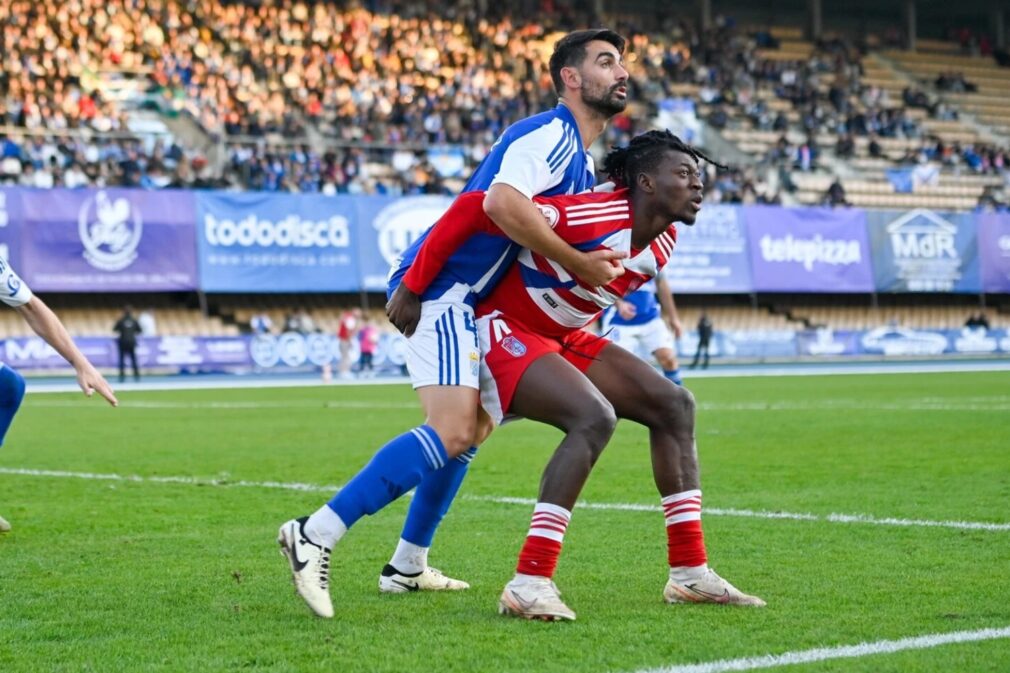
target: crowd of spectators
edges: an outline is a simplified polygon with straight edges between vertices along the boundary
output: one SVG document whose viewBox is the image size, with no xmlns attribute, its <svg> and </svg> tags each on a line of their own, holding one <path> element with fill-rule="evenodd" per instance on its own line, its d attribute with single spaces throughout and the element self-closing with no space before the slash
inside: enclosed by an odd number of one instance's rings
<svg viewBox="0 0 1010 673">
<path fill-rule="evenodd" d="M 21 129 L 0 136 L 0 181 L 41 187 L 95 185 L 248 189 L 324 193 L 440 193 L 452 190 L 451 178 L 479 161 L 505 125 L 556 103 L 546 61 L 561 28 L 596 22 L 570 1 L 550 0 L 531 22 L 505 5 L 467 0 L 377 0 L 369 2 L 166 0 L 0 0 L 0 126 Z M 621 144 L 649 124 L 662 100 L 678 96 L 678 85 L 695 84 L 711 125 L 720 129 L 741 119 L 754 128 L 782 133 L 757 175 L 731 170 L 715 177 L 716 199 L 777 203 L 781 190 L 793 190 L 788 172 L 816 170 L 823 152 L 816 139 L 822 133 L 837 136 L 836 156 L 854 156 L 857 137 L 868 137 L 871 155 L 885 156 L 879 138 L 922 138 L 924 132 L 905 110 L 920 106 L 941 119 L 957 113 L 924 91 L 908 89 L 900 101 L 889 100 L 886 90 L 861 84 L 863 47 L 838 39 L 820 41 L 806 60 L 763 58 L 761 50 L 777 46 L 769 33 L 748 34 L 724 18 L 704 32 L 679 19 L 647 17 L 619 20 L 614 26 L 630 38 L 626 55 L 634 104 L 608 126 L 602 145 Z M 140 106 L 187 116 L 223 150 L 210 158 L 165 139 L 139 139 L 130 129 L 130 112 Z M 947 146 L 922 139 L 928 158 L 980 172 L 1007 168 L 1007 152 L 993 148 Z M 948 72 L 936 81 L 938 90 L 971 90 L 961 73 Z M 447 167 L 427 150 L 429 146 L 459 147 Z M 788 101 L 794 114 L 788 115 L 768 100 Z M 789 131 L 799 132 L 806 140 L 791 144 Z M 376 163 L 393 170 L 375 171 Z"/>
</svg>

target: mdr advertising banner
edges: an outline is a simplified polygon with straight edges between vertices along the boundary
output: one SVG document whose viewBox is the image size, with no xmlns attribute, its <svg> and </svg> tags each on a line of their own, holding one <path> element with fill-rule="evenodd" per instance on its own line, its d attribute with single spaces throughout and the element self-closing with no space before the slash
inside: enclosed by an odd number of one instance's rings
<svg viewBox="0 0 1010 673">
<path fill-rule="evenodd" d="M 982 291 L 992 293 L 1010 293 L 1010 213 L 986 213 L 976 215 L 977 225 L 978 247 L 980 256 Z"/>
<path fill-rule="evenodd" d="M 740 207 L 725 205 L 705 206 L 701 211 L 694 225 L 677 224 L 677 247 L 664 272 L 672 291 L 677 294 L 746 293 L 752 291 L 750 261 L 747 252 L 747 238 Z"/>
<path fill-rule="evenodd" d="M 872 246 L 876 288 L 882 292 L 951 292 L 978 293 L 981 288 L 975 221 L 971 214 L 938 213 L 927 209 L 916 209 L 904 213 L 897 211 L 868 211 L 867 216 L 868 228 Z"/>
<path fill-rule="evenodd" d="M 197 237 L 202 290 L 213 292 L 340 292 L 357 291 L 360 286 L 357 244 L 354 240 L 356 206 L 354 197 L 301 194 L 245 193 L 208 192 L 197 195 Z"/>
<path fill-rule="evenodd" d="M 81 292 L 112 291 L 166 291 L 195 289 L 197 285 L 194 233 L 194 198 L 192 193 L 172 190 L 150 191 L 123 189 L 80 190 L 49 189 L 20 191 L 21 251 L 24 280 L 36 291 Z"/>
<path fill-rule="evenodd" d="M 754 289 L 760 292 L 872 292 L 873 277 L 863 211 L 855 209 L 756 207 L 743 207 L 749 240 Z"/>
<path fill-rule="evenodd" d="M 453 199 L 447 196 L 426 195 L 401 197 L 357 197 L 362 288 L 367 291 L 385 292 L 387 285 L 387 278 L 391 267 L 405 250 L 431 226 L 450 206 Z"/>
</svg>

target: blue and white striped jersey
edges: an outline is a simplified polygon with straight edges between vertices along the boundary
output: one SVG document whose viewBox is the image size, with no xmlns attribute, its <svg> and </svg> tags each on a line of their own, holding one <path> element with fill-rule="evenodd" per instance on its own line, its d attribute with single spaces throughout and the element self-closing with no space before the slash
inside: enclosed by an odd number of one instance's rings
<svg viewBox="0 0 1010 673">
<path fill-rule="evenodd" d="M 623 319 L 615 308 L 609 309 L 607 319 L 609 325 L 640 325 L 647 324 L 661 315 L 661 311 L 656 297 L 657 289 L 655 280 L 651 280 L 638 289 L 624 297 L 624 301 L 633 303 L 637 311 L 631 319 Z"/>
<path fill-rule="evenodd" d="M 578 193 L 592 188 L 595 182 L 595 168 L 592 158 L 585 150 L 573 115 L 562 103 L 554 109 L 519 121 L 507 128 L 475 171 L 462 191 L 486 191 L 494 184 L 507 184 L 528 197 L 539 195 L 549 196 Z M 441 273 L 422 295 L 422 300 L 436 299 L 458 283 L 471 287 L 469 302 L 474 303 L 490 291 L 516 258 L 520 247 L 506 238 L 482 233 L 473 236 L 448 260 Z M 427 238 L 430 228 L 404 252 L 390 278 L 387 293 L 391 296 Z"/>
<path fill-rule="evenodd" d="M 17 307 L 26 304 L 33 296 L 31 291 L 10 266 L 9 262 L 0 257 L 0 301 L 12 307 Z"/>
</svg>

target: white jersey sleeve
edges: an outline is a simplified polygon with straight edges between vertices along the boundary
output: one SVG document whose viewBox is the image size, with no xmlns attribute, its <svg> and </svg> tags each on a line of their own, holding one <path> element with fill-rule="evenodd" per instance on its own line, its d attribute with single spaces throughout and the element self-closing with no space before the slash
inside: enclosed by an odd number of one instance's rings
<svg viewBox="0 0 1010 673">
<path fill-rule="evenodd" d="M 559 119 L 555 119 L 551 123 L 541 126 L 513 141 L 504 152 L 499 171 L 490 184 L 507 184 L 523 194 L 528 198 L 541 194 L 561 183 L 570 162 L 575 153 L 581 151 L 575 131 Z"/>
<path fill-rule="evenodd" d="M 0 258 L 0 300 L 9 306 L 14 307 L 21 306 L 29 302 L 33 295 L 31 291 L 28 287 L 14 271 L 6 260 Z"/>
</svg>

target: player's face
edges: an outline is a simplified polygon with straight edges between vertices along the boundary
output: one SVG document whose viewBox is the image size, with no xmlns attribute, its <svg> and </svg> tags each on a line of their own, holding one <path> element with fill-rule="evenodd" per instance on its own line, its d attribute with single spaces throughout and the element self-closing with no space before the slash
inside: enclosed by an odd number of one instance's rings
<svg viewBox="0 0 1010 673">
<path fill-rule="evenodd" d="M 589 107 L 604 115 L 608 118 L 624 110 L 627 104 L 627 93 L 628 71 L 624 68 L 621 56 L 616 47 L 605 41 L 597 40 L 588 43 L 586 47 L 586 58 L 578 69 L 581 79 L 580 91 L 583 102 Z"/>
<path fill-rule="evenodd" d="M 664 207 L 671 214 L 672 219 L 689 225 L 694 224 L 703 200 L 703 184 L 701 180 L 701 172 L 696 160 L 684 152 L 671 151 L 667 153 L 656 172 L 656 197 L 661 199 Z"/>
</svg>

